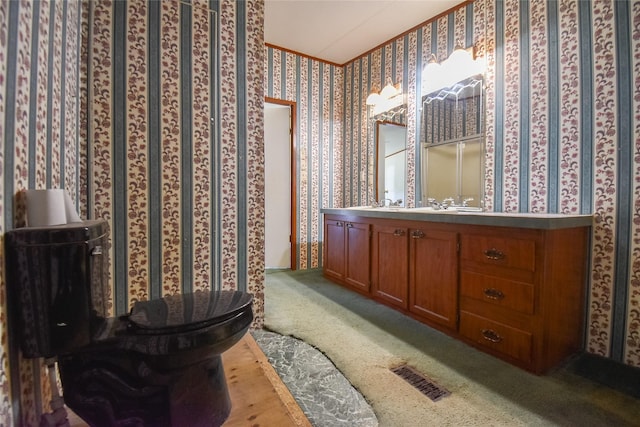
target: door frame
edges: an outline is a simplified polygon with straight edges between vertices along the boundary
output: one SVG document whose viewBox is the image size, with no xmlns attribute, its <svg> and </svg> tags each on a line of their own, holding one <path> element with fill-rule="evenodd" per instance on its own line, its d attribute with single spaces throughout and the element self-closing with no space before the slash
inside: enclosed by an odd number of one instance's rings
<svg viewBox="0 0 640 427">
<path fill-rule="evenodd" d="M 290 216 L 291 220 L 290 227 L 290 254 L 291 258 L 290 262 L 291 270 L 297 270 L 297 226 L 296 228 L 297 220 L 296 210 L 297 194 L 297 183 L 296 176 L 297 164 L 296 160 L 297 156 L 296 114 L 296 102 L 278 99 L 269 97 L 265 97 L 265 102 L 275 104 L 284 105 L 289 107 L 290 111 L 290 173 L 291 178 L 290 181 L 291 186 L 290 191 Z"/>
</svg>

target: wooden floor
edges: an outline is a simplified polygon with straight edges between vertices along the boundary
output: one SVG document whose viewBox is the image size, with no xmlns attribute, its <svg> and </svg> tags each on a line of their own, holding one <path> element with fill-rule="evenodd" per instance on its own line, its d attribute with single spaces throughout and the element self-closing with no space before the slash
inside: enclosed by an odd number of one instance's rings
<svg viewBox="0 0 640 427">
<path fill-rule="evenodd" d="M 231 413 L 223 427 L 258 426 L 268 427 L 273 426 L 298 426 L 311 427 L 310 423 L 257 344 L 250 334 L 246 334 L 242 340 L 229 350 L 223 354 L 223 362 L 232 404 Z"/>
<path fill-rule="evenodd" d="M 282 382 L 251 335 L 247 333 L 243 339 L 223 354 L 223 363 L 232 404 L 231 414 L 223 425 L 225 427 L 254 427 L 259 426 L 268 427 L 272 426 L 285 427 L 311 427 L 310 423 L 286 387 Z M 69 419 L 71 427 L 86 427 L 87 425 L 73 413 L 69 413 Z"/>
</svg>

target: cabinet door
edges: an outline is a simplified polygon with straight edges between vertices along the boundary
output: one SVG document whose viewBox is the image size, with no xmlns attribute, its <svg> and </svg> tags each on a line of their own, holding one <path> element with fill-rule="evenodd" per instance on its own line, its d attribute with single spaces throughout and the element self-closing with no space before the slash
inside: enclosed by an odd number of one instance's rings
<svg viewBox="0 0 640 427">
<path fill-rule="evenodd" d="M 370 288 L 370 225 L 361 223 L 345 222 L 346 237 L 346 261 L 345 282 L 350 285 L 362 291 L 369 292 Z"/>
<path fill-rule="evenodd" d="M 372 253 L 372 281 L 373 291 L 375 296 L 403 309 L 407 309 L 408 305 L 409 241 L 408 228 L 385 226 L 374 226 L 373 230 Z"/>
<path fill-rule="evenodd" d="M 457 233 L 449 232 L 412 229 L 410 233 L 410 305 L 409 310 L 415 314 L 454 330 L 457 326 Z"/>
<path fill-rule="evenodd" d="M 324 242 L 324 260 L 323 265 L 325 274 L 338 279 L 343 279 L 345 275 L 345 222 L 340 220 L 325 219 Z"/>
</svg>

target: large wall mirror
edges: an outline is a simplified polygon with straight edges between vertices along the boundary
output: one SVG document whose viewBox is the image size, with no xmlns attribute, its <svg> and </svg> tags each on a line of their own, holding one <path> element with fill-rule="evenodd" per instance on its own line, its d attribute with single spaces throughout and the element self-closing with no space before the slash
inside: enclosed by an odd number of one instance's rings
<svg viewBox="0 0 640 427">
<path fill-rule="evenodd" d="M 369 118 L 373 139 L 373 193 L 371 198 L 379 205 L 400 207 L 406 206 L 407 166 L 407 104 L 403 102 L 404 95 L 398 92 L 390 106 L 382 104 L 382 108 L 371 108 Z"/>
<path fill-rule="evenodd" d="M 376 121 L 376 175 L 377 179 L 375 200 L 379 201 L 386 200 L 398 206 L 404 206 L 405 201 L 406 179 L 406 125 L 387 121 Z"/>
<path fill-rule="evenodd" d="M 483 81 L 481 75 L 476 75 L 450 86 L 425 95 L 422 99 L 421 132 L 420 138 L 422 150 L 422 205 L 426 206 L 432 203 L 483 208 L 484 128 Z"/>
</svg>

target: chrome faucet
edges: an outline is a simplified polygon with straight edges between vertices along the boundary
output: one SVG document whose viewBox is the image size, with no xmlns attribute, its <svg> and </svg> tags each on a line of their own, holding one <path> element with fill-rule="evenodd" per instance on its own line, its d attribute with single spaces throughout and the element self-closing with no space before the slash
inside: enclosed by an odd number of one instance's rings
<svg viewBox="0 0 640 427">
<path fill-rule="evenodd" d="M 389 207 L 393 206 L 393 202 L 391 199 L 387 198 L 384 198 L 386 199 L 381 200 L 381 206 L 385 207 Z M 387 206 L 387 202 L 389 202 L 388 204 Z"/>
<path fill-rule="evenodd" d="M 439 210 L 442 209 L 442 205 L 433 198 L 428 198 L 427 201 L 430 206 L 435 210 Z"/>
<path fill-rule="evenodd" d="M 447 209 L 449 207 L 454 206 L 454 202 L 455 202 L 453 198 L 449 197 L 450 198 L 446 198 L 442 201 L 442 205 L 444 209 Z"/>
</svg>

